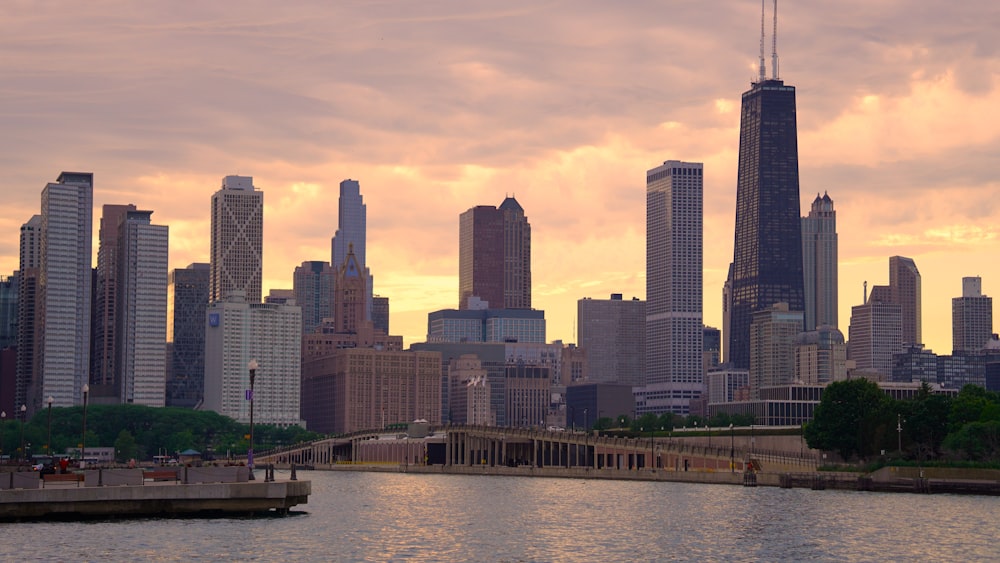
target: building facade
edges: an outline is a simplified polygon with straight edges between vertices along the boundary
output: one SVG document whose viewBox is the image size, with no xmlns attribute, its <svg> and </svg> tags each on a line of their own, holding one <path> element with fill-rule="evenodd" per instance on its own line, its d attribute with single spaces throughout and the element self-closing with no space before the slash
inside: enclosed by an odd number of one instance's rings
<svg viewBox="0 0 1000 563">
<path fill-rule="evenodd" d="M 295 268 L 293 275 L 293 289 L 295 304 L 301 307 L 303 314 L 303 321 L 302 330 L 304 334 L 313 332 L 322 324 L 324 319 L 334 317 L 334 294 L 337 272 L 330 264 L 320 261 L 308 261 Z"/>
<path fill-rule="evenodd" d="M 127 212 L 137 210 L 135 205 L 106 204 L 102 208 L 102 216 L 100 220 L 97 261 L 93 284 L 93 317 L 91 321 L 91 363 L 89 380 L 92 386 L 103 387 L 104 393 L 118 395 L 118 391 L 115 387 L 117 370 L 116 365 L 119 355 L 115 349 L 117 322 L 116 307 L 119 301 L 117 288 L 119 271 L 119 253 L 121 249 L 120 226 Z M 100 394 L 96 389 L 91 389 L 92 396 Z"/>
<path fill-rule="evenodd" d="M 204 398 L 206 308 L 208 304 L 210 267 L 208 263 L 193 263 L 182 269 L 175 269 L 169 274 L 167 296 L 167 339 L 170 351 L 168 375 L 166 383 L 166 405 L 171 406 L 195 408 Z"/>
<path fill-rule="evenodd" d="M 467 309 L 469 298 L 476 297 L 488 303 L 488 307 L 496 309 L 531 309 L 531 230 L 523 209 L 514 197 L 507 197 L 498 208 L 490 206 L 478 206 L 470 209 L 460 215 L 459 268 L 459 309 Z"/>
<path fill-rule="evenodd" d="M 42 407 L 43 398 L 53 397 L 56 408 L 82 404 L 82 387 L 87 381 L 90 365 L 90 325 L 92 297 L 92 237 L 93 173 L 62 172 L 55 183 L 48 183 L 42 191 L 39 276 L 37 289 L 38 303 L 35 328 L 38 337 L 35 350 L 36 371 L 28 390 L 27 404 L 29 415 Z"/>
<path fill-rule="evenodd" d="M 250 410 L 249 398 L 250 382 L 248 365 L 251 360 L 258 361 L 253 396 L 255 421 L 259 423 L 288 426 L 300 424 L 301 370 L 301 311 L 299 306 L 245 302 L 240 291 L 232 291 L 227 300 L 210 303 L 206 310 L 204 400 L 203 408 L 217 412 L 243 423 L 248 423 Z"/>
<path fill-rule="evenodd" d="M 983 349 L 990 340 L 993 333 L 992 328 L 992 298 L 982 294 L 982 281 L 980 277 L 963 277 L 962 297 L 952 298 L 953 346 L 953 354 L 970 353 L 976 353 Z"/>
<path fill-rule="evenodd" d="M 165 406 L 166 394 L 166 361 L 167 303 L 169 230 L 167 226 L 151 224 L 152 211 L 128 210 L 122 218 L 119 227 L 118 271 L 116 285 L 116 336 L 115 347 L 118 357 L 115 363 L 119 398 L 122 403 L 159 407 Z"/>
<path fill-rule="evenodd" d="M 754 313 L 779 302 L 787 303 L 790 311 L 803 311 L 805 307 L 803 282 L 802 235 L 800 211 L 795 88 L 775 78 L 766 79 L 762 76 L 742 97 L 732 289 L 731 325 L 726 359 L 737 367 L 748 368 L 750 364 L 750 326 Z"/>
<path fill-rule="evenodd" d="M 677 161 L 666 161 L 661 165 L 646 172 L 646 290 L 647 294 L 645 328 L 646 334 L 645 380 L 643 390 L 637 394 L 637 414 L 671 412 L 690 415 L 692 401 L 698 401 L 704 393 L 703 352 L 702 272 L 703 260 L 703 164 Z"/>
<path fill-rule="evenodd" d="M 847 347 L 843 334 L 837 329 L 831 326 L 821 326 L 815 330 L 802 333 L 796 337 L 794 365 L 796 370 L 794 379 L 796 383 L 809 385 L 818 384 L 825 384 L 846 379 L 847 375 Z"/>
<path fill-rule="evenodd" d="M 884 286 L 875 286 L 864 304 L 853 307 L 849 329 L 848 352 L 848 359 L 853 361 L 857 370 L 870 370 L 888 378 L 892 373 L 893 354 L 901 351 L 903 347 L 901 306 L 893 301 L 891 288 Z"/>
<path fill-rule="evenodd" d="M 646 337 L 645 327 L 646 319 L 646 302 L 635 298 L 626 301 L 622 299 L 622 294 L 612 294 L 608 300 L 585 298 L 577 301 L 578 337 L 579 345 L 587 354 L 588 382 L 642 386 L 645 382 Z"/>
<path fill-rule="evenodd" d="M 470 309 L 460 310 L 450 309 L 428 313 L 428 342 L 519 342 L 544 343 L 546 339 L 546 322 L 544 316 L 544 311 L 527 309 Z"/>
<path fill-rule="evenodd" d="M 35 215 L 20 228 L 18 307 L 18 325 L 16 358 L 14 403 L 19 406 L 28 403 L 28 391 L 31 387 L 37 371 L 36 361 L 36 351 L 39 335 L 36 328 L 38 310 L 38 297 L 37 293 L 41 259 L 41 215 Z"/>
<path fill-rule="evenodd" d="M 751 399 L 755 400 L 760 398 L 761 388 L 792 384 L 796 369 L 794 363 L 795 357 L 794 353 L 797 335 L 801 334 L 803 311 L 790 311 L 787 303 L 776 303 L 767 309 L 755 312 L 751 323 L 750 336 L 751 347 L 749 377 Z"/>
<path fill-rule="evenodd" d="M 212 302 L 226 299 L 230 292 L 240 291 L 248 302 L 260 303 L 262 295 L 263 215 L 263 192 L 254 188 L 252 176 L 225 176 L 221 188 L 213 194 L 211 201 L 210 293 L 208 299 Z"/>
<path fill-rule="evenodd" d="M 921 276 L 913 260 L 906 257 L 894 256 L 889 259 L 889 285 L 892 301 L 900 306 L 902 338 L 903 344 L 914 345 L 922 344 L 921 303 Z"/>
<path fill-rule="evenodd" d="M 340 183 L 339 189 L 338 212 L 338 228 L 334 236 L 331 240 L 331 264 L 335 270 L 346 261 L 348 252 L 353 252 L 356 260 L 365 273 L 368 283 L 366 291 L 365 320 L 371 320 L 371 313 L 373 294 L 373 279 L 366 258 L 367 209 L 360 191 L 360 185 L 357 180 L 347 179 Z"/>
<path fill-rule="evenodd" d="M 836 212 L 831 198 L 826 193 L 821 197 L 817 194 L 807 217 L 802 218 L 803 268 L 805 315 L 805 331 L 811 331 L 820 326 L 838 327 L 838 243 L 836 227 Z"/>
</svg>

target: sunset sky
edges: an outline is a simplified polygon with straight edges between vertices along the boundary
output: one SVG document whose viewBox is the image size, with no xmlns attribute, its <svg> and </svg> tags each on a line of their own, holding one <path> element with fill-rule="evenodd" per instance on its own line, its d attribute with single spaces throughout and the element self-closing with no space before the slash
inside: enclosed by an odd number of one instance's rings
<svg viewBox="0 0 1000 563">
<path fill-rule="evenodd" d="M 704 162 L 704 320 L 721 327 L 721 288 L 732 257 L 740 97 L 756 75 L 761 5 L 752 0 L 603 2 L 594 0 L 509 2 L 382 1 L 42 2 L 7 0 L 0 23 L 0 168 L 4 176 L 0 222 L 0 273 L 8 275 L 18 268 L 18 230 L 39 209 L 41 188 L 64 170 L 95 173 L 95 253 L 101 205 L 130 203 L 153 211 L 154 223 L 170 225 L 170 268 L 208 260 L 209 201 L 226 174 L 250 175 L 265 197 L 264 288 L 290 288 L 292 270 L 304 260 L 328 260 L 337 220 L 338 183 L 347 177 L 359 180 L 368 211 L 368 264 L 375 278 L 375 293 L 391 298 L 391 331 L 411 343 L 425 339 L 427 312 L 458 306 L 458 214 L 475 205 L 498 205 L 508 193 L 518 198 L 532 226 L 533 306 L 546 311 L 549 338 L 573 342 L 577 299 L 618 293 L 645 298 L 645 171 L 669 159 Z M 924 343 L 939 354 L 951 353 L 951 298 L 960 295 L 962 276 L 981 275 L 985 294 L 1000 298 L 1000 2 L 979 0 L 951 3 L 880 0 L 820 0 L 779 4 L 780 77 L 797 88 L 801 200 L 804 214 L 817 193 L 829 192 L 837 211 L 840 259 L 840 328 L 847 336 L 851 306 L 862 301 L 862 284 L 888 284 L 888 256 L 912 256 L 922 274 Z"/>
</svg>

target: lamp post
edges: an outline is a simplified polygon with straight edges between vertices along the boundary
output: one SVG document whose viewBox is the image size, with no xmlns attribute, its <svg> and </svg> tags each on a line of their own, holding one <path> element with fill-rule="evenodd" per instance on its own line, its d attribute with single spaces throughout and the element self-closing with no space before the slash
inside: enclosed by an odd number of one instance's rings
<svg viewBox="0 0 1000 563">
<path fill-rule="evenodd" d="M 81 470 L 85 465 L 85 451 L 86 429 L 86 422 L 87 408 L 89 389 L 89 384 L 85 383 L 82 388 L 83 396 L 83 407 L 82 428 L 81 445 L 80 466 Z"/>
<path fill-rule="evenodd" d="M 584 430 L 585 432 L 589 432 L 589 428 L 588 409 L 586 408 L 583 409 L 585 417 Z"/>
<path fill-rule="evenodd" d="M 254 395 L 255 373 L 259 365 L 256 359 L 251 359 L 248 364 L 250 387 L 248 396 L 250 411 L 250 432 L 249 445 L 247 457 L 248 461 L 247 463 L 249 470 L 249 480 L 255 480 L 254 475 L 253 445 L 254 443 Z"/>
<path fill-rule="evenodd" d="M 49 396 L 46 400 L 48 406 L 47 427 L 47 435 L 46 450 L 46 454 L 51 457 L 51 411 L 54 400 L 53 396 Z"/>
<path fill-rule="evenodd" d="M 901 414 L 897 413 L 897 422 L 898 444 L 898 451 L 901 456 L 901 433 L 902 429 L 901 424 Z"/>
<path fill-rule="evenodd" d="M 734 455 L 735 451 L 734 442 L 734 424 L 730 423 L 729 427 L 731 434 L 731 472 L 735 473 L 735 460 Z"/>
<path fill-rule="evenodd" d="M 24 461 L 25 452 L 24 445 L 24 430 L 26 419 L 26 415 L 27 407 L 23 403 L 20 409 L 21 414 L 20 451 L 19 461 L 22 462 Z"/>
<path fill-rule="evenodd" d="M 2 458 L 4 439 L 4 435 L 6 416 L 6 411 L 0 411 L 0 463 L 2 463 Z"/>
</svg>

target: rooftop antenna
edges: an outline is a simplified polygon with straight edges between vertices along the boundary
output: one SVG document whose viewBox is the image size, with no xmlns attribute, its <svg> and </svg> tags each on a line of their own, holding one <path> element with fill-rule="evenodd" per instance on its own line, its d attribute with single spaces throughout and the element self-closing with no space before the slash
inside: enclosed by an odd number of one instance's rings
<svg viewBox="0 0 1000 563">
<path fill-rule="evenodd" d="M 759 67 L 759 82 L 762 83 L 766 80 L 766 71 L 764 53 L 765 27 L 765 0 L 761 0 L 762 7 L 761 18 L 761 31 L 760 44 Z"/>
<path fill-rule="evenodd" d="M 777 80 L 779 79 L 778 61 L 778 57 L 776 49 L 777 27 L 777 0 L 773 0 L 773 22 L 772 45 L 772 52 L 771 56 L 772 60 L 772 79 Z"/>
</svg>

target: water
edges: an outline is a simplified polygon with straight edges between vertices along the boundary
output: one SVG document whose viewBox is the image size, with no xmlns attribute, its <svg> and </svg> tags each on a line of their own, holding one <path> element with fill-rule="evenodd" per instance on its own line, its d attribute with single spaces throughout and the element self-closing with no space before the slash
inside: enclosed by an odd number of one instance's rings
<svg viewBox="0 0 1000 563">
<path fill-rule="evenodd" d="M 297 515 L 284 518 L 158 519 L 69 523 L 0 523 L 0 560 L 111 561 L 438 561 L 531 562 L 596 561 L 975 561 L 1000 560 L 1000 498 L 968 496 L 892 494 L 646 482 L 342 472 L 299 472 L 299 477 L 312 480 L 313 494 Z"/>
</svg>

